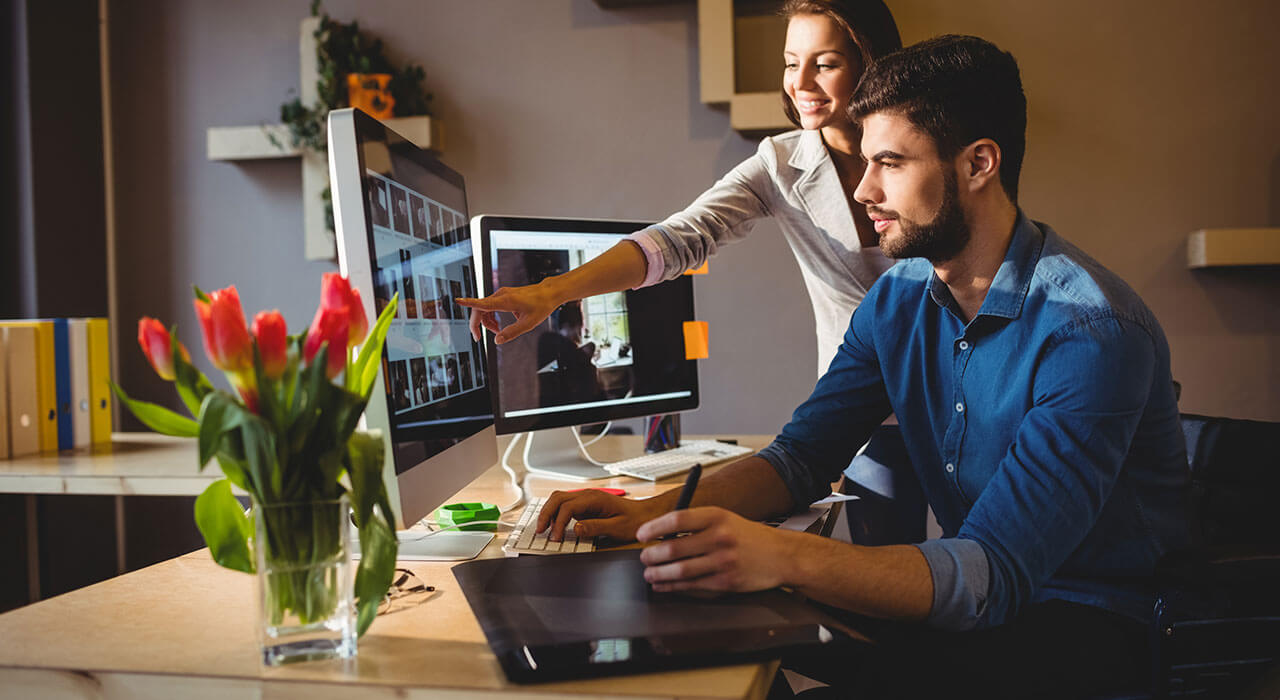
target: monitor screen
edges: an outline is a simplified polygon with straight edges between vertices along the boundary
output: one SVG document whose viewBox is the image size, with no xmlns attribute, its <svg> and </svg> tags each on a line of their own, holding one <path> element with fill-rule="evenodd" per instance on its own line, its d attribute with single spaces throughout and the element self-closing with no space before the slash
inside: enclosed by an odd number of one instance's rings
<svg viewBox="0 0 1280 700">
<path fill-rule="evenodd" d="M 399 499 L 406 523 L 413 523 L 497 461 L 492 431 L 477 440 L 480 457 L 455 448 L 491 428 L 493 417 L 483 346 L 471 340 L 467 309 L 455 304 L 456 297 L 476 295 L 476 277 L 463 178 L 437 159 L 358 110 L 337 110 L 330 114 L 330 164 L 340 267 L 364 298 L 372 319 L 398 296 L 385 344 L 380 379 L 366 413 L 368 427 L 382 430 L 389 438 L 388 461 L 398 478 Z"/>
<path fill-rule="evenodd" d="M 691 279 L 686 276 L 644 289 L 599 295 L 561 306 L 539 327 L 498 347 L 488 335 L 491 371 L 495 377 L 495 423 L 499 434 L 566 426 L 691 409 L 698 407 L 697 362 L 686 358 L 683 323 L 694 320 Z M 486 295 L 498 288 L 534 284 L 577 267 L 603 253 L 629 233 L 645 227 L 647 223 L 483 215 L 473 219 L 472 228 L 480 238 L 481 269 Z"/>
</svg>

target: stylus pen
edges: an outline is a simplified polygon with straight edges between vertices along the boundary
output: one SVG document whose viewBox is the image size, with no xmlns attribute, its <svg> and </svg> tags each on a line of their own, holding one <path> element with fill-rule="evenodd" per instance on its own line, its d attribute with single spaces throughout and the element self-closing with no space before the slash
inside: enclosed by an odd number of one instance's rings
<svg viewBox="0 0 1280 700">
<path fill-rule="evenodd" d="M 676 511 L 687 509 L 690 504 L 701 475 L 702 469 L 702 465 L 699 463 L 692 466 L 687 476 L 674 509 Z M 674 538 L 676 534 L 672 533 L 662 537 L 663 540 Z"/>
</svg>

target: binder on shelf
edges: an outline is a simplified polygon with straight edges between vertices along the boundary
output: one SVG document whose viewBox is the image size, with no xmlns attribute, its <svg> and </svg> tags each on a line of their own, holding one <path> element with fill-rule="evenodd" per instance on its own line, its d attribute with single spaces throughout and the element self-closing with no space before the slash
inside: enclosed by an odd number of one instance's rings
<svg viewBox="0 0 1280 700">
<path fill-rule="evenodd" d="M 49 319 L 53 326 L 54 343 L 57 450 L 68 450 L 74 448 L 74 439 L 71 408 L 72 401 L 71 394 L 71 368 L 69 334 L 69 323 L 67 318 Z"/>
<path fill-rule="evenodd" d="M 68 341 L 70 368 L 71 419 L 73 438 L 73 446 L 77 448 L 88 447 L 91 442 L 89 358 L 88 335 L 88 318 L 75 318 L 68 321 Z"/>
<path fill-rule="evenodd" d="M 88 318 L 86 323 L 87 328 L 89 371 L 88 375 L 89 391 L 90 435 L 92 444 L 107 444 L 111 443 L 112 425 L 111 394 L 108 382 L 110 378 L 110 344 L 108 318 Z"/>
<path fill-rule="evenodd" d="M 0 459 L 8 459 L 10 455 L 9 436 L 10 429 L 9 425 L 8 408 L 9 399 L 8 378 L 7 345 L 5 334 L 0 330 Z"/>
<path fill-rule="evenodd" d="M 8 423 L 9 453 L 11 457 L 20 457 L 39 452 L 41 448 L 39 384 L 37 366 L 38 353 L 36 329 L 30 326 L 8 325 L 0 322 L 0 334 L 4 340 L 8 379 Z"/>
</svg>

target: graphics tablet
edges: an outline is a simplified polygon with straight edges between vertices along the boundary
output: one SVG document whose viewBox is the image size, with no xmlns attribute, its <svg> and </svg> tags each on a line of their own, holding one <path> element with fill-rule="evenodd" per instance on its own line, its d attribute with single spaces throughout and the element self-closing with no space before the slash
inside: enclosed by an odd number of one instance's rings
<svg viewBox="0 0 1280 700">
<path fill-rule="evenodd" d="M 537 682 L 766 660 L 809 648 L 866 643 L 832 617 L 794 595 L 778 590 L 708 599 L 653 592 L 643 578 L 639 549 L 627 549 L 589 554 L 491 559 L 463 563 L 452 568 L 506 676 L 514 682 Z"/>
</svg>

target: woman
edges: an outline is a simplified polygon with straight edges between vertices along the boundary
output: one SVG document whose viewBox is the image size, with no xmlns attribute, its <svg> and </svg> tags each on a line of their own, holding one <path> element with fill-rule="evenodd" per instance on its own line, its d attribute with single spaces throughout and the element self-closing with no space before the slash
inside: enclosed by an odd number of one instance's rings
<svg viewBox="0 0 1280 700">
<path fill-rule="evenodd" d="M 787 116 L 800 129 L 763 139 L 756 154 L 739 165 L 685 209 L 659 224 L 636 233 L 585 265 L 532 286 L 500 289 L 485 299 L 458 299 L 461 304 L 479 310 L 472 317 L 472 331 L 478 340 L 481 323 L 495 333 L 495 342 L 504 343 L 539 325 L 560 304 L 589 296 L 654 284 L 699 266 L 722 245 L 745 238 L 759 218 L 774 217 L 797 258 L 814 307 L 820 374 L 833 358 L 854 309 L 875 280 L 891 263 L 880 254 L 877 234 L 853 194 L 864 170 L 859 154 L 860 130 L 846 117 L 846 106 L 866 64 L 902 46 L 894 20 L 882 0 L 786 0 L 781 11 L 788 21 L 784 58 L 783 102 Z M 501 329 L 496 312 L 514 313 L 515 321 Z"/>
</svg>

